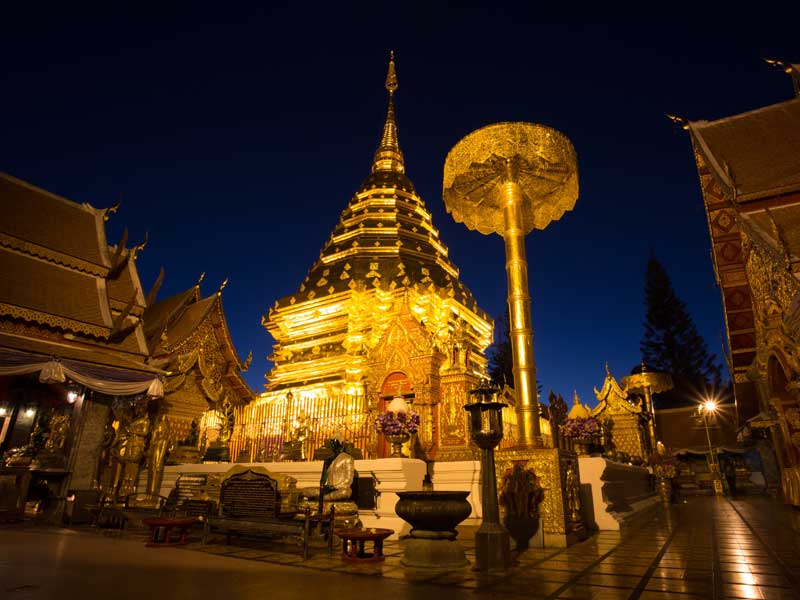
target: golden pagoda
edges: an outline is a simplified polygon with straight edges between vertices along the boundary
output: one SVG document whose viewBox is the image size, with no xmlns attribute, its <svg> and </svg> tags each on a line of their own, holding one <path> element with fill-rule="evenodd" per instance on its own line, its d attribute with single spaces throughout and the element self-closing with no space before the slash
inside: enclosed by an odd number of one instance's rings
<svg viewBox="0 0 800 600">
<path fill-rule="evenodd" d="M 486 371 L 484 352 L 492 340 L 492 322 L 459 279 L 459 270 L 451 261 L 424 202 L 405 173 L 404 157 L 399 145 L 394 98 L 398 83 L 392 54 L 385 83 L 388 94 L 387 116 L 369 175 L 353 195 L 313 265 L 295 293 L 277 300 L 261 322 L 275 339 L 272 370 L 267 376 L 267 390 L 248 409 L 246 439 L 262 459 L 275 458 L 298 418 L 311 420 L 305 455 L 309 456 L 337 429 L 359 448 L 372 458 L 386 455 L 382 443 L 372 431 L 371 422 L 393 396 L 404 395 L 423 421 L 414 455 L 441 458 L 471 457 L 463 407 L 469 390 Z"/>
</svg>

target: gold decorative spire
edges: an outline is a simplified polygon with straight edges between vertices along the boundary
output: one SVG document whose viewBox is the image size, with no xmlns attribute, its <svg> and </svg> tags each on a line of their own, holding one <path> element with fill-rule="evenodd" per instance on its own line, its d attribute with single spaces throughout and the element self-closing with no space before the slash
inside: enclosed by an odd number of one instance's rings
<svg viewBox="0 0 800 600">
<path fill-rule="evenodd" d="M 373 173 L 380 171 L 391 171 L 404 174 L 404 161 L 402 152 L 399 146 L 395 116 L 394 95 L 399 86 L 395 68 L 394 54 L 391 50 L 389 64 L 385 83 L 385 87 L 389 94 L 387 114 L 380 143 L 375 153 L 372 168 Z"/>
</svg>

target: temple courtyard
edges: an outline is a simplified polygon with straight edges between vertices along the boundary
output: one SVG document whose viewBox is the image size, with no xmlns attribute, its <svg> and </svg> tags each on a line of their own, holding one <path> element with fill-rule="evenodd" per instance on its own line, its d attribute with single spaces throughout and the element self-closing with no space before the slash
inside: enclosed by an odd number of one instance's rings
<svg viewBox="0 0 800 600">
<path fill-rule="evenodd" d="M 645 525 L 622 533 L 602 531 L 567 549 L 530 549 L 519 556 L 508 573 L 480 574 L 468 568 L 450 573 L 414 572 L 401 566 L 402 541 L 388 541 L 385 547 L 386 561 L 378 564 L 349 564 L 317 547 L 306 562 L 294 549 L 262 544 L 230 546 L 212 543 L 203 547 L 198 538 L 181 548 L 144 548 L 145 534 L 134 529 L 121 535 L 84 528 L 68 529 L 28 523 L 0 527 L 0 596 L 11 599 L 164 598 L 308 599 L 313 598 L 415 598 L 493 597 L 691 600 L 697 598 L 800 598 L 800 512 L 765 497 L 733 498 L 694 497 Z M 463 529 L 459 538 L 474 562 L 473 530 Z"/>
</svg>

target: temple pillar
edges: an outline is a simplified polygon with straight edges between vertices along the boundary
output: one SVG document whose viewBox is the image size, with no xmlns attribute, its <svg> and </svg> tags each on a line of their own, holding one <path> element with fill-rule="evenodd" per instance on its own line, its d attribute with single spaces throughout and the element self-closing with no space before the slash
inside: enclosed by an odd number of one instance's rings
<svg viewBox="0 0 800 600">
<path fill-rule="evenodd" d="M 467 420 L 468 416 L 463 406 L 468 402 L 468 392 L 479 385 L 479 378 L 471 372 L 452 370 L 440 376 L 438 413 L 437 442 L 437 450 L 434 458 L 438 461 L 451 461 L 474 460 L 478 450 L 471 444 Z"/>
</svg>

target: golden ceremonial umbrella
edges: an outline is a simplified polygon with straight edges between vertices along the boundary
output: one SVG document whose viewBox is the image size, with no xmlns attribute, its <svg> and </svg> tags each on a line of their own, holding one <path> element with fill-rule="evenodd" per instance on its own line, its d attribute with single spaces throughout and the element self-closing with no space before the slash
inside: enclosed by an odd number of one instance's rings
<svg viewBox="0 0 800 600">
<path fill-rule="evenodd" d="M 640 393 L 644 394 L 646 407 L 646 411 L 648 415 L 648 432 L 650 440 L 651 452 L 657 451 L 657 444 L 655 428 L 655 416 L 652 395 L 670 390 L 674 387 L 673 381 L 670 375 L 666 373 L 647 371 L 643 363 L 640 372 L 622 378 L 621 383 L 626 392 Z"/>
<path fill-rule="evenodd" d="M 571 142 L 560 132 L 542 125 L 520 122 L 507 122 L 487 126 L 470 133 L 452 148 L 445 161 L 443 183 L 443 196 L 447 211 L 459 222 L 486 235 L 493 233 L 501 234 L 505 241 L 509 307 L 520 446 L 538 447 L 542 445 L 539 421 L 529 295 L 524 237 L 535 228 L 542 229 L 574 207 L 578 194 L 578 178 L 576 154 Z"/>
</svg>

